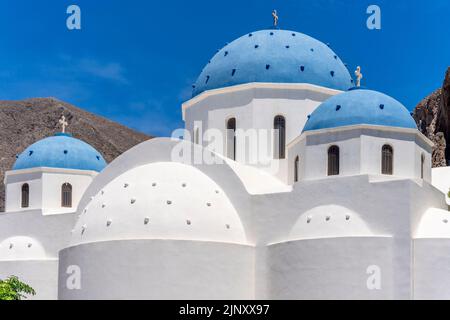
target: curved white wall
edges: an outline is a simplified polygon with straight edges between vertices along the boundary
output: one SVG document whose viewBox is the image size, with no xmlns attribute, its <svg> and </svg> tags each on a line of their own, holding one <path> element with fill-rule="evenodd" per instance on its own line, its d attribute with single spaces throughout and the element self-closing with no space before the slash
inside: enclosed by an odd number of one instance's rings
<svg viewBox="0 0 450 320">
<path fill-rule="evenodd" d="M 392 237 L 339 237 L 337 238 L 315 239 L 303 240 L 274 244 L 268 247 L 266 255 L 268 296 L 265 298 L 274 299 L 409 299 L 409 292 L 403 285 L 408 279 L 408 272 L 401 272 L 401 265 L 395 263 L 402 260 L 396 255 L 407 254 L 407 251 L 395 251 Z M 379 271 L 380 287 L 375 286 L 370 280 L 374 270 Z M 403 287 L 403 291 L 396 290 Z M 367 286 L 368 281 L 372 284 Z"/>
<path fill-rule="evenodd" d="M 196 241 L 158 240 L 128 240 L 126 241 L 110 241 L 85 244 L 65 249 L 60 253 L 59 274 L 59 299 L 65 299 L 214 299 L 254 299 L 254 265 L 252 248 L 243 245 Z M 66 284 L 71 275 L 66 273 L 69 266 L 79 266 L 81 289 L 71 289 Z"/>
</svg>

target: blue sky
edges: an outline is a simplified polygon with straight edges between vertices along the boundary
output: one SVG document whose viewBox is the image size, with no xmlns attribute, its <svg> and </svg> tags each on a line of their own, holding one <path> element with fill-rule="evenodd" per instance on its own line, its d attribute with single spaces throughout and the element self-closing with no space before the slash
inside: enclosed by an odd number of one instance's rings
<svg viewBox="0 0 450 320">
<path fill-rule="evenodd" d="M 0 0 L 0 100 L 36 97 L 55 97 L 143 132 L 159 136 L 168 136 L 175 128 L 184 127 L 181 118 L 181 103 L 190 98 L 191 86 L 207 61 L 226 43 L 246 33 L 272 26 L 271 11 L 277 8 L 280 18 L 280 27 L 305 33 L 331 45 L 352 72 L 358 64 L 363 67 L 364 86 L 390 94 L 411 109 L 424 97 L 442 85 L 445 70 L 450 64 L 450 46 L 448 20 L 450 0 L 256 0 L 198 1 L 175 0 L 155 1 L 133 0 L 57 0 Z M 71 3 L 80 6 L 82 13 L 82 30 L 70 31 L 66 28 L 66 9 Z M 379 5 L 382 11 L 382 28 L 379 32 L 366 29 L 366 9 L 371 4 Z"/>
</svg>

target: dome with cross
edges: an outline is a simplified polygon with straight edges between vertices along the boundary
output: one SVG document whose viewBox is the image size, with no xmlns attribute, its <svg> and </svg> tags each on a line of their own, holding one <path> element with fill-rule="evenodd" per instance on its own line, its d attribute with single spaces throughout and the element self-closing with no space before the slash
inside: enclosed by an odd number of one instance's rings
<svg viewBox="0 0 450 320">
<path fill-rule="evenodd" d="M 405 106 L 393 98 L 389 96 L 379 92 L 371 90 L 354 88 L 355 89 L 334 96 L 322 103 L 309 117 L 303 131 L 308 131 L 356 125 L 373 125 L 413 129 L 417 129 L 416 123 Z"/>
<path fill-rule="evenodd" d="M 294 31 L 275 29 L 269 29 L 249 33 L 228 44 L 217 52 L 204 68 L 193 87 L 193 97 L 204 91 L 252 82 L 279 83 L 306 83 L 338 90 L 346 90 L 355 85 L 353 80 L 347 68 L 335 52 L 327 45 L 307 35 Z"/>
<path fill-rule="evenodd" d="M 100 153 L 94 148 L 88 144 L 78 139 L 74 138 L 69 133 L 57 133 L 56 135 L 42 139 L 29 146 L 18 156 L 12 170 L 16 170 L 27 169 L 40 167 L 61 168 L 65 169 L 88 170 L 99 172 L 106 166 L 106 162 Z"/>
</svg>

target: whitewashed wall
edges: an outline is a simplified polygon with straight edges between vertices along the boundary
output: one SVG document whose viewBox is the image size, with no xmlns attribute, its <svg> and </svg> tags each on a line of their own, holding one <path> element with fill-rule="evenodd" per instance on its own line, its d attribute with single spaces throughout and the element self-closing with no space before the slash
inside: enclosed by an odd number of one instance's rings
<svg viewBox="0 0 450 320">
<path fill-rule="evenodd" d="M 21 191 L 23 184 L 28 183 L 30 192 L 29 197 L 29 207 L 25 210 L 34 210 L 41 209 L 43 205 L 42 186 L 42 172 L 38 171 L 23 174 L 11 175 L 11 171 L 6 173 L 5 178 L 5 212 L 14 212 L 23 210 L 26 208 L 21 208 Z"/>
<path fill-rule="evenodd" d="M 254 299 L 254 286 L 253 251 L 250 246 L 202 241 L 150 240 L 124 240 L 109 242 L 97 242 L 68 248 L 60 252 L 59 277 L 59 299 L 204 299 L 208 300 L 221 299 Z M 66 270 L 71 264 L 80 267 L 81 289 L 71 289 L 66 284 L 70 276 Z"/>
<path fill-rule="evenodd" d="M 223 139 L 209 145 L 216 152 L 226 155 L 226 124 L 228 119 L 235 117 L 238 131 L 243 129 L 244 133 L 237 132 L 237 140 L 236 161 L 254 166 L 271 173 L 283 180 L 286 179 L 286 170 L 276 170 L 280 164 L 271 164 L 274 158 L 274 143 L 273 138 L 274 118 L 278 115 L 284 116 L 286 121 L 286 145 L 300 134 L 310 114 L 324 101 L 332 96 L 341 92 L 308 84 L 275 84 L 251 83 L 227 88 L 208 91 L 183 104 L 183 111 L 186 128 L 191 134 L 191 138 L 194 139 L 196 127 L 202 126 L 203 132 L 212 128 L 219 130 Z M 250 129 L 267 134 L 258 138 L 249 134 L 245 135 Z M 207 134 L 206 139 L 211 138 Z M 259 159 L 258 163 L 253 159 Z M 282 162 L 281 167 L 286 166 Z M 204 146 L 209 144 L 205 141 Z"/>
<path fill-rule="evenodd" d="M 43 190 L 43 207 L 45 214 L 59 214 L 65 212 L 71 212 L 76 211 L 79 201 L 96 174 L 90 171 L 86 172 L 80 171 L 81 172 L 65 173 L 47 172 L 43 174 L 43 178 L 42 183 L 44 187 Z M 64 183 L 70 183 L 72 186 L 72 208 L 63 208 L 61 205 L 61 188 Z"/>
<path fill-rule="evenodd" d="M 432 171 L 432 181 L 433 185 L 443 193 L 446 197 L 447 204 L 450 206 L 450 197 L 448 197 L 448 193 L 450 192 L 450 167 L 443 167 L 439 168 L 433 168 Z"/>
<path fill-rule="evenodd" d="M 446 205 L 442 193 L 425 181 L 406 178 L 384 179 L 364 174 L 305 180 L 295 184 L 291 192 L 251 195 L 246 191 L 240 179 L 228 165 L 193 165 L 218 184 L 233 204 L 242 222 L 248 243 L 236 244 L 203 241 L 142 239 L 142 233 L 134 241 L 129 234 L 126 239 L 111 241 L 95 241 L 95 234 L 88 242 L 62 250 L 59 287 L 61 298 L 69 299 L 86 297 L 92 299 L 105 297 L 122 298 L 122 292 L 135 288 L 151 287 L 156 289 L 127 296 L 140 299 L 165 297 L 184 298 L 187 292 L 191 298 L 203 298 L 206 292 L 210 298 L 261 298 L 282 299 L 323 298 L 409 299 L 414 297 L 413 286 L 414 270 L 412 240 L 421 218 L 430 207 L 445 209 Z M 117 159 L 96 178 L 81 201 L 83 207 L 109 183 L 128 170 L 151 163 L 168 161 L 171 151 L 177 142 L 166 139 L 155 139 L 137 146 Z M 66 290 L 67 266 L 72 264 L 82 265 L 82 290 Z M 372 289 L 367 286 L 372 266 L 380 268 L 381 288 Z M 126 284 L 111 283 L 114 276 L 128 274 L 131 269 L 135 272 Z M 203 282 L 218 276 L 218 272 L 223 273 L 223 279 L 215 279 L 211 287 L 203 287 Z M 181 265 L 180 274 L 173 274 L 175 265 Z M 237 261 L 233 267 L 222 259 Z M 434 270 L 429 270 L 423 278 L 431 277 Z M 193 292 L 194 284 L 204 292 Z M 233 277 L 238 283 L 224 283 Z M 218 292 L 210 292 L 216 285 Z M 158 257 L 158 262 L 153 261 L 151 257 Z M 153 270 L 150 275 L 143 270 Z"/>
<path fill-rule="evenodd" d="M 41 210 L 30 210 L 23 212 L 18 212 L 4 213 L 0 214 L 0 277 L 2 279 L 11 275 L 16 275 L 23 281 L 31 285 L 38 292 L 34 299 L 57 299 L 57 282 L 58 252 L 63 248 L 68 246 L 70 239 L 70 231 L 75 223 L 76 217 L 74 213 L 43 216 Z M 31 248 L 27 244 L 32 244 Z"/>
<path fill-rule="evenodd" d="M 9 171 L 5 175 L 6 195 L 6 212 L 16 212 L 26 210 L 42 210 L 43 215 L 50 214 L 56 214 L 72 212 L 76 211 L 77 206 L 84 192 L 97 174 L 96 172 L 91 171 L 48 168 L 35 168 L 32 169 Z M 72 208 L 63 208 L 61 205 L 61 187 L 66 182 L 72 184 Z M 30 206 L 27 208 L 21 208 L 21 194 L 22 184 L 29 183 Z"/>
<path fill-rule="evenodd" d="M 299 175 L 301 179 L 322 179 L 327 177 L 328 148 L 336 144 L 340 150 L 340 176 L 347 176 L 363 174 L 380 175 L 381 171 L 382 148 L 386 143 L 394 148 L 393 177 L 416 179 L 421 179 L 421 155 L 425 155 L 424 170 L 424 180 L 431 183 L 431 143 L 416 130 L 361 125 L 337 128 L 330 130 L 319 130 L 305 133 L 288 146 L 288 178 L 285 182 L 292 184 L 294 176 L 294 163 L 296 155 L 300 157 L 299 168 Z"/>
</svg>

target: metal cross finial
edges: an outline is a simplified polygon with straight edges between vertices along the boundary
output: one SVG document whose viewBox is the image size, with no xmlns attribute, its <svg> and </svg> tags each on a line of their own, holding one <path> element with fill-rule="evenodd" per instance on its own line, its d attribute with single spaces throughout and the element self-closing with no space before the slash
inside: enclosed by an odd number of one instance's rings
<svg viewBox="0 0 450 320">
<path fill-rule="evenodd" d="M 360 87 L 361 85 L 361 79 L 363 78 L 363 74 L 361 72 L 361 68 L 362 67 L 358 66 L 355 72 L 356 78 L 356 87 Z"/>
<path fill-rule="evenodd" d="M 278 23 L 278 19 L 279 19 L 277 14 L 277 10 L 273 10 L 272 14 L 273 20 L 273 26 L 276 27 L 277 27 Z"/>
<path fill-rule="evenodd" d="M 65 133 L 66 126 L 68 125 L 68 121 L 67 123 L 66 119 L 64 115 L 62 115 L 59 121 L 59 125 L 60 123 L 62 127 L 62 133 Z"/>
</svg>

